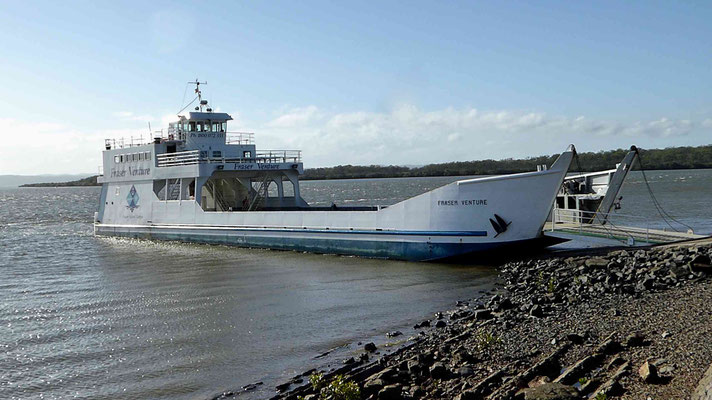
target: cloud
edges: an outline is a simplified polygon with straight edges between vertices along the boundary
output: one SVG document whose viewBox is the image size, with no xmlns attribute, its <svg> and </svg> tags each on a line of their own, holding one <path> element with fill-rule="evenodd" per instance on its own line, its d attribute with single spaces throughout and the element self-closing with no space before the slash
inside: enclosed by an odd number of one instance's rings
<svg viewBox="0 0 712 400">
<path fill-rule="evenodd" d="M 0 125 L 13 134 L 3 137 L 3 146 L 0 146 L 0 174 L 34 174 L 49 173 L 53 174 L 70 173 L 92 173 L 96 174 L 101 163 L 101 152 L 106 138 L 134 137 L 138 140 L 142 133 L 132 129 L 121 129 L 82 131 L 61 123 L 37 122 L 25 122 L 10 118 L 0 118 Z M 149 136 L 144 131 L 144 140 Z"/>
<path fill-rule="evenodd" d="M 380 113 L 359 111 L 340 113 L 330 113 L 313 106 L 289 110 L 261 126 L 255 127 L 258 147 L 282 147 L 303 149 L 307 166 L 347 164 L 421 164 L 459 160 L 531 156 L 561 152 L 570 143 L 576 144 L 580 151 L 595 151 L 620 147 L 625 149 L 632 144 L 644 144 L 649 147 L 671 145 L 670 141 L 688 135 L 701 125 L 689 120 L 677 120 L 663 117 L 645 121 L 626 122 L 591 119 L 584 116 L 568 117 L 543 113 L 506 110 L 480 110 L 473 108 L 448 108 L 431 111 L 422 110 L 413 105 L 403 104 L 387 112 Z"/>
<path fill-rule="evenodd" d="M 267 123 L 266 126 L 272 128 L 293 128 L 306 125 L 319 120 L 322 114 L 316 106 L 311 105 L 303 108 L 295 108 Z"/>
<path fill-rule="evenodd" d="M 505 110 L 485 110 L 449 107 L 437 110 L 423 110 L 411 104 L 403 104 L 386 112 L 371 112 L 365 111 L 337 112 L 327 111 L 313 105 L 285 110 L 260 123 L 244 121 L 239 113 L 231 113 L 230 131 L 254 131 L 258 149 L 302 149 L 306 167 L 346 164 L 366 165 L 374 164 L 417 165 L 442 162 L 536 156 L 561 152 L 572 142 L 581 152 L 628 147 L 633 144 L 645 148 L 708 144 L 708 131 L 712 126 L 712 118 L 694 120 L 659 117 L 638 121 L 623 121 L 594 119 L 584 116 L 572 117 L 527 111 Z M 132 129 L 80 130 L 70 125 L 47 122 L 26 122 L 0 117 L 0 126 L 13 135 L 5 135 L 0 151 L 0 174 L 76 173 L 97 171 L 105 138 L 149 138 L 148 127 L 134 122 L 148 120 L 149 116 L 140 116 L 128 111 L 119 111 L 112 114 L 126 126 L 139 125 Z M 167 123 L 176 120 L 175 115 L 166 113 L 151 126 L 154 131 L 167 127 Z"/>
</svg>

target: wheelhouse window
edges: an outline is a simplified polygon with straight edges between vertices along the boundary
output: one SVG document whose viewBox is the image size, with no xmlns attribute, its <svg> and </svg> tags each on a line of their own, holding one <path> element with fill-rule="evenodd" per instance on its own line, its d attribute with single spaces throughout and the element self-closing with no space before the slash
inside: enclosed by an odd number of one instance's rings
<svg viewBox="0 0 712 400">
<path fill-rule="evenodd" d="M 251 151 L 244 151 L 243 154 L 243 158 L 252 158 L 251 153 Z"/>
<path fill-rule="evenodd" d="M 221 125 L 221 132 L 226 132 L 227 130 L 227 124 L 226 122 L 222 122 Z"/>
<path fill-rule="evenodd" d="M 193 121 L 189 123 L 190 127 L 190 131 L 196 131 L 196 122 Z"/>
<path fill-rule="evenodd" d="M 118 163 L 120 162 L 120 158 L 119 155 L 115 155 L 114 158 L 114 163 Z"/>
</svg>

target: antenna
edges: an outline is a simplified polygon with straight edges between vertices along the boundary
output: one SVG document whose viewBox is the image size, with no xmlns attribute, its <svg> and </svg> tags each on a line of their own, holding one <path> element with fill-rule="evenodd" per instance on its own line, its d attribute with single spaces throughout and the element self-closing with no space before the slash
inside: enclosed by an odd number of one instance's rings
<svg viewBox="0 0 712 400">
<path fill-rule="evenodd" d="M 188 82 L 188 84 L 194 84 L 196 85 L 195 92 L 197 94 L 199 102 L 199 108 L 202 113 L 204 107 L 202 106 L 207 105 L 207 101 L 206 100 L 204 104 L 202 98 L 202 93 L 200 89 L 200 85 L 203 84 L 203 85 L 207 85 L 207 81 L 205 82 L 200 82 L 197 77 L 194 81 Z"/>
<path fill-rule="evenodd" d="M 151 134 L 152 134 L 150 121 L 148 121 L 149 134 L 149 138 Z"/>
</svg>

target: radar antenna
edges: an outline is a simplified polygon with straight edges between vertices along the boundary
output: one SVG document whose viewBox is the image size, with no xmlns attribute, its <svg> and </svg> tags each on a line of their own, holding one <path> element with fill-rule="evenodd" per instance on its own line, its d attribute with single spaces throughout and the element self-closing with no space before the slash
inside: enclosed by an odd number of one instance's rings
<svg viewBox="0 0 712 400">
<path fill-rule="evenodd" d="M 203 106 L 207 106 L 207 100 L 203 101 L 201 97 L 202 93 L 200 89 L 200 84 L 207 85 L 207 81 L 205 82 L 200 82 L 196 77 L 195 81 L 188 82 L 188 84 L 194 84 L 196 85 L 195 92 L 196 93 L 198 98 L 199 104 L 200 105 L 195 108 L 197 112 L 197 110 L 203 111 Z"/>
</svg>

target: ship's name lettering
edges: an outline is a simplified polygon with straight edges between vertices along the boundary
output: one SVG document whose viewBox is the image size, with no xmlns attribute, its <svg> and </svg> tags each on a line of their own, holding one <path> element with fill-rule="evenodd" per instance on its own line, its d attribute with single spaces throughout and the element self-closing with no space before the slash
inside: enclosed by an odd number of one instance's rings
<svg viewBox="0 0 712 400">
<path fill-rule="evenodd" d="M 237 170 L 250 170 L 254 169 L 254 164 L 243 164 L 235 163 L 234 165 L 234 169 Z"/>
<path fill-rule="evenodd" d="M 487 206 L 487 199 L 466 199 L 464 200 L 438 200 L 438 206 Z"/>
<path fill-rule="evenodd" d="M 128 171 L 125 169 L 119 170 L 115 169 L 111 169 L 111 178 L 119 178 L 129 176 L 139 176 L 150 175 L 150 168 L 136 168 L 128 167 Z"/>
<path fill-rule="evenodd" d="M 279 169 L 279 164 L 258 164 L 258 168 L 262 170 L 274 170 Z"/>
</svg>

